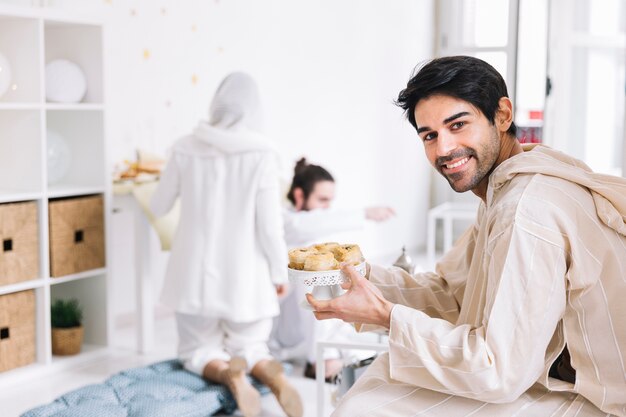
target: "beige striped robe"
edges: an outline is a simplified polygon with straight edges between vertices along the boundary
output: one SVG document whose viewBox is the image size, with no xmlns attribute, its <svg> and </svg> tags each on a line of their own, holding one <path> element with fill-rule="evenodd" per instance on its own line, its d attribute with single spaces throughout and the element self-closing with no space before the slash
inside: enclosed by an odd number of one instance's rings
<svg viewBox="0 0 626 417">
<path fill-rule="evenodd" d="M 369 278 L 395 306 L 391 316 L 389 353 L 380 357 L 346 395 L 333 415 L 338 417 L 353 416 L 580 416 L 626 415 L 626 194 L 626 179 L 592 174 L 583 163 L 547 147 L 537 146 L 505 161 L 491 174 L 486 201 L 480 207 L 476 224 L 467 231 L 437 265 L 437 272 L 411 276 L 396 268 L 388 269 L 372 266 Z M 572 384 L 548 377 L 548 370 L 567 343 L 576 372 L 576 383 Z"/>
</svg>

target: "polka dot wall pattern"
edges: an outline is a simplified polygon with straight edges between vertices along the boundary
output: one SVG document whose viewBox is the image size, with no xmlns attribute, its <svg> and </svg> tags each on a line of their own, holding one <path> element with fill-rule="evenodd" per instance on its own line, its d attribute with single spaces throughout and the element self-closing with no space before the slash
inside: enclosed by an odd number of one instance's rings
<svg viewBox="0 0 626 417">
<path fill-rule="evenodd" d="M 123 23 L 113 36 L 117 51 L 111 51 L 111 55 L 119 57 L 112 65 L 112 76 L 119 92 L 110 94 L 110 100 L 115 103 L 110 113 L 121 122 L 113 128 L 117 131 L 111 140 L 119 143 L 112 146 L 115 161 L 134 158 L 135 149 L 139 148 L 163 154 L 174 140 L 190 131 L 198 120 L 206 113 L 213 87 L 205 84 L 210 75 L 210 68 L 218 54 L 215 47 L 212 53 L 206 53 L 214 36 L 207 24 L 209 15 L 215 13 L 216 3 L 197 1 L 181 4 L 174 1 L 136 1 L 112 1 L 108 3 L 112 19 Z"/>
</svg>

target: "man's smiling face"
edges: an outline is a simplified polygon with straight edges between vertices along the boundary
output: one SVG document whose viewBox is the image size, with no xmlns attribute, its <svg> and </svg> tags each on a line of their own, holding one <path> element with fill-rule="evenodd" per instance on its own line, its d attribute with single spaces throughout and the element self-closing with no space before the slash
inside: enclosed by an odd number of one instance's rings
<svg viewBox="0 0 626 417">
<path fill-rule="evenodd" d="M 459 193 L 480 188 L 486 190 L 489 175 L 497 163 L 501 148 L 500 136 L 495 125 L 491 124 L 480 110 L 468 102 L 454 97 L 443 95 L 434 95 L 419 101 L 415 108 L 415 117 L 418 135 L 422 139 L 427 157 L 431 163 L 447 180 L 452 188 Z"/>
</svg>

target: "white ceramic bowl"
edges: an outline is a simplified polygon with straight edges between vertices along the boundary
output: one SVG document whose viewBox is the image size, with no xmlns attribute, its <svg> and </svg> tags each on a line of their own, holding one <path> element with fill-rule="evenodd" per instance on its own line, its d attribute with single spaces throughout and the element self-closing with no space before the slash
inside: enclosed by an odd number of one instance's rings
<svg viewBox="0 0 626 417">
<path fill-rule="evenodd" d="M 342 295 L 346 291 L 341 288 L 341 284 L 345 282 L 349 282 L 349 278 L 340 270 L 318 271 L 305 271 L 288 268 L 288 277 L 291 284 L 291 290 L 296 292 L 302 308 L 311 310 L 312 308 L 307 301 L 305 294 L 310 292 L 317 300 L 328 300 Z M 354 267 L 363 276 L 366 272 L 366 263 L 362 262 Z"/>
<path fill-rule="evenodd" d="M 66 103 L 78 103 L 84 98 L 87 88 L 87 83 L 85 75 L 82 69 L 76 64 L 70 61 L 63 59 L 56 59 L 48 63 L 45 68 L 46 99 L 51 102 Z"/>
</svg>

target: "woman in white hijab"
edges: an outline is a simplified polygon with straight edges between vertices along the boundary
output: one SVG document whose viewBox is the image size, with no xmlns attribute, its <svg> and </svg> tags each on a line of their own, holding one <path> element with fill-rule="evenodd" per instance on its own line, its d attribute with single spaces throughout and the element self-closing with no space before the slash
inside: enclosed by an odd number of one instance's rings
<svg viewBox="0 0 626 417">
<path fill-rule="evenodd" d="M 179 196 L 181 201 L 181 217 L 174 239 L 160 301 L 175 309 L 179 340 L 179 356 L 187 369 L 230 388 L 244 417 L 253 416 L 260 412 L 260 396 L 246 378 L 246 371 L 270 387 L 288 416 L 302 416 L 302 407 L 299 395 L 284 376 L 281 365 L 271 357 L 267 345 L 272 326 L 272 318 L 279 313 L 278 296 L 286 291 L 287 252 L 283 236 L 276 155 L 269 143 L 259 132 L 262 119 L 258 88 L 253 79 L 246 74 L 236 72 L 229 75 L 222 81 L 212 102 L 208 121 L 201 121 L 193 133 L 177 141 L 152 200 L 151 208 L 157 216 L 166 214 Z"/>
</svg>

